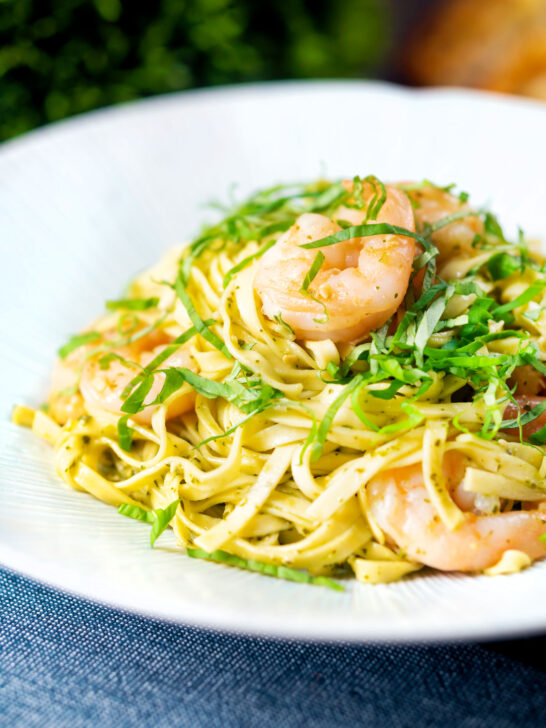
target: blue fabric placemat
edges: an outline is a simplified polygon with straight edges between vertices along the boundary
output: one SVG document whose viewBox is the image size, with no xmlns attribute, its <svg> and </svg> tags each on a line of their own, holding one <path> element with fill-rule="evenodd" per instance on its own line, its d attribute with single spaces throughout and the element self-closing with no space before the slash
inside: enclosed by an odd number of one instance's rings
<svg viewBox="0 0 546 728">
<path fill-rule="evenodd" d="M 541 726 L 546 725 L 546 674 L 544 670 L 546 639 L 539 638 L 487 645 L 393 646 L 349 646 L 256 639 L 167 624 L 98 605 L 51 589 L 11 572 L 0 570 L 1 625 L 0 630 L 0 725 L 12 728 L 78 728 L 82 726 L 177 728 L 301 728 L 404 727 L 455 726 L 459 728 Z"/>
</svg>

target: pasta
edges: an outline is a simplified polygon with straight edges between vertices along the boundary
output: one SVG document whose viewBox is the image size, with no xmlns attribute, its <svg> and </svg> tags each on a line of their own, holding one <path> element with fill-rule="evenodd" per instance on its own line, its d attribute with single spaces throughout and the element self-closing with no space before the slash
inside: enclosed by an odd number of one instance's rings
<svg viewBox="0 0 546 728">
<path fill-rule="evenodd" d="M 471 208 L 466 194 L 427 183 L 387 185 L 373 176 L 346 181 L 274 187 L 257 193 L 187 245 L 171 250 L 152 268 L 134 279 L 123 299 L 107 302 L 107 312 L 60 349 L 48 405 L 42 409 L 15 407 L 14 419 L 54 445 L 57 473 L 66 483 L 152 525 L 151 544 L 169 524 L 187 554 L 302 582 L 342 589 L 340 579 L 351 574 L 364 583 L 393 582 L 424 567 L 494 574 L 518 571 L 546 553 L 546 386 L 546 278 L 543 256 L 524 237 L 510 244 L 492 213 Z"/>
</svg>

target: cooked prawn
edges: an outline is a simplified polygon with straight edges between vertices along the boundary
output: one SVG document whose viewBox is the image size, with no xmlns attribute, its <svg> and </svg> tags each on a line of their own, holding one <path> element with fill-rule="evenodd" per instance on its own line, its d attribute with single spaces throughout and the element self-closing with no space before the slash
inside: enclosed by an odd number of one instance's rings
<svg viewBox="0 0 546 728">
<path fill-rule="evenodd" d="M 515 387 L 516 400 L 519 395 L 531 396 L 539 395 L 546 392 L 546 377 L 535 369 L 532 365 L 523 365 L 515 368 L 508 381 L 510 388 Z"/>
<path fill-rule="evenodd" d="M 343 220 L 355 225 L 364 223 L 366 215 L 364 210 L 341 206 L 332 217 L 310 213 L 301 215 L 296 222 L 259 261 L 255 278 L 255 288 L 261 299 L 263 312 L 269 319 L 279 315 L 294 331 L 297 337 L 311 340 L 330 339 L 336 342 L 353 342 L 361 340 L 388 320 L 400 306 L 408 287 L 415 251 L 415 244 L 413 238 L 395 235 L 381 235 L 364 238 L 355 238 L 321 248 L 324 258 L 321 268 L 309 287 L 307 296 L 301 289 L 306 275 L 309 271 L 317 254 L 317 249 L 305 249 L 300 246 L 338 232 L 343 228 L 335 220 Z M 386 199 L 376 219 L 368 222 L 387 222 L 414 231 L 413 211 L 406 193 L 388 186 Z M 372 184 L 364 183 L 364 199 L 368 201 L 373 193 Z"/>
<path fill-rule="evenodd" d="M 368 496 L 370 509 L 379 526 L 392 542 L 405 551 L 410 558 L 437 569 L 447 571 L 480 571 L 496 564 L 507 550 L 514 549 L 524 552 L 533 560 L 546 556 L 546 544 L 539 539 L 546 531 L 546 512 L 536 509 L 507 512 L 494 515 L 477 515 L 467 511 L 463 523 L 453 531 L 449 530 L 441 520 L 435 508 L 430 501 L 424 482 L 421 465 L 417 464 L 401 468 L 388 470 L 375 476 L 368 484 Z M 454 491 L 460 481 L 462 464 L 460 459 L 445 457 L 444 469 L 449 488 Z"/>
<path fill-rule="evenodd" d="M 79 391 L 74 391 L 74 386 L 78 377 L 78 366 L 74 351 L 66 360 L 58 359 L 55 364 L 52 373 L 48 406 L 49 413 L 58 424 L 62 425 L 85 414 L 85 409 L 83 399 Z"/>
<path fill-rule="evenodd" d="M 50 410 L 55 419 L 62 424 L 71 419 L 84 413 L 84 404 L 91 410 L 104 410 L 122 415 L 121 408 L 123 404 L 122 393 L 132 379 L 170 343 L 170 339 L 160 332 L 153 332 L 126 346 L 107 350 L 117 356 L 101 366 L 101 361 L 104 351 L 90 356 L 92 346 L 84 346 L 73 352 L 64 360 L 58 361 L 53 374 L 50 402 Z M 196 394 L 192 391 L 183 391 L 169 406 L 166 418 L 171 418 L 193 409 Z M 183 367 L 195 370 L 195 365 L 186 346 L 176 349 L 162 364 L 160 368 Z M 144 402 L 146 406 L 154 401 L 161 389 L 165 380 L 165 374 L 159 371 L 154 377 L 153 384 Z M 142 424 L 149 424 L 156 407 L 149 406 L 131 417 Z M 65 395 L 64 391 L 78 380 L 79 373 L 79 392 Z"/>
<path fill-rule="evenodd" d="M 433 233 L 431 237 L 439 251 L 438 262 L 441 265 L 450 258 L 475 254 L 472 244 L 476 236 L 483 233 L 483 222 L 474 212 L 472 207 L 458 197 L 443 189 L 430 184 L 425 184 L 418 187 L 405 189 L 413 204 L 416 223 L 418 230 L 422 230 L 426 224 L 433 224 L 453 214 L 468 211 L 469 215 L 456 220 Z"/>
<path fill-rule="evenodd" d="M 508 403 L 504 411 L 503 416 L 505 420 L 515 418 L 519 415 L 518 414 L 522 415 L 544 402 L 546 397 L 540 396 L 519 395 L 515 397 L 517 403 L 511 402 Z M 537 432 L 546 425 L 546 412 L 544 412 L 528 424 L 522 426 L 522 435 L 524 440 L 528 440 L 531 435 Z M 519 429 L 511 429 L 505 431 L 509 434 L 515 435 L 519 438 Z"/>
</svg>

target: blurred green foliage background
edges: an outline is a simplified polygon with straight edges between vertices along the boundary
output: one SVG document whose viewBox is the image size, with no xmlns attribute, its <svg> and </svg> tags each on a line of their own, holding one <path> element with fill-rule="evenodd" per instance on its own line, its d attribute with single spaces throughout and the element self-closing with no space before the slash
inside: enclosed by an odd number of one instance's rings
<svg viewBox="0 0 546 728">
<path fill-rule="evenodd" d="M 209 85 L 280 78 L 337 77 L 374 76 L 383 64 L 390 42 L 389 3 L 382 0 L 158 0 L 141 4 L 114 0 L 0 0 L 0 139 L 6 139 L 36 126 L 84 111 L 153 94 Z"/>
</svg>

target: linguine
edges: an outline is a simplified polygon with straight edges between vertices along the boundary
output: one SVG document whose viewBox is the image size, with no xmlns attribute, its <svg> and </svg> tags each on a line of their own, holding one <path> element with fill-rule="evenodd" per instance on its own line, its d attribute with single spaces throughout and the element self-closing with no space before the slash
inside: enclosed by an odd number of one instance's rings
<svg viewBox="0 0 546 728">
<path fill-rule="evenodd" d="M 507 536 L 501 548 L 490 548 L 483 533 L 465 544 L 466 530 L 511 514 L 546 532 L 541 503 L 546 501 L 546 399 L 542 398 L 546 353 L 546 279 L 543 256 L 521 236 L 517 243 L 508 242 L 494 215 L 468 207 L 467 196 L 428 183 L 396 185 L 397 192 L 410 200 L 418 226 L 412 230 L 381 219 L 388 192 L 375 176 L 343 184 L 324 182 L 273 188 L 257 193 L 190 244 L 173 250 L 132 282 L 125 298 L 107 303 L 107 312 L 62 348 L 49 406 L 39 411 L 17 406 L 14 417 L 54 445 L 57 472 L 66 483 L 152 525 L 152 543 L 169 524 L 187 554 L 290 579 L 339 588 L 337 577 L 352 574 L 365 583 L 392 582 L 426 565 L 494 574 L 519 570 L 546 553 L 540 532 L 533 536 L 536 548 Z M 370 240 L 409 240 L 414 251 L 403 295 L 387 319 L 350 341 L 329 332 L 329 298 L 321 278 L 328 248 L 358 239 L 363 247 Z M 308 301 L 316 336 L 301 337 L 286 305 L 264 307 L 264 293 L 255 286 L 268 258 L 303 214 L 333 219 L 338 230 L 307 243 L 311 262 L 293 301 Z M 438 533 L 429 559 L 424 542 L 410 537 L 406 521 L 418 513 L 411 500 L 422 486 L 429 515 L 420 525 L 420 533 Z M 378 501 L 384 491 L 404 498 L 405 516 Z M 457 551 L 483 548 L 486 558 L 449 559 Z M 456 484 L 445 467 L 450 458 L 463 466 Z M 420 476 L 415 491 L 402 491 L 412 472 Z M 448 557 L 431 557 L 444 538 Z M 279 265 L 279 287 L 291 276 Z"/>
</svg>

